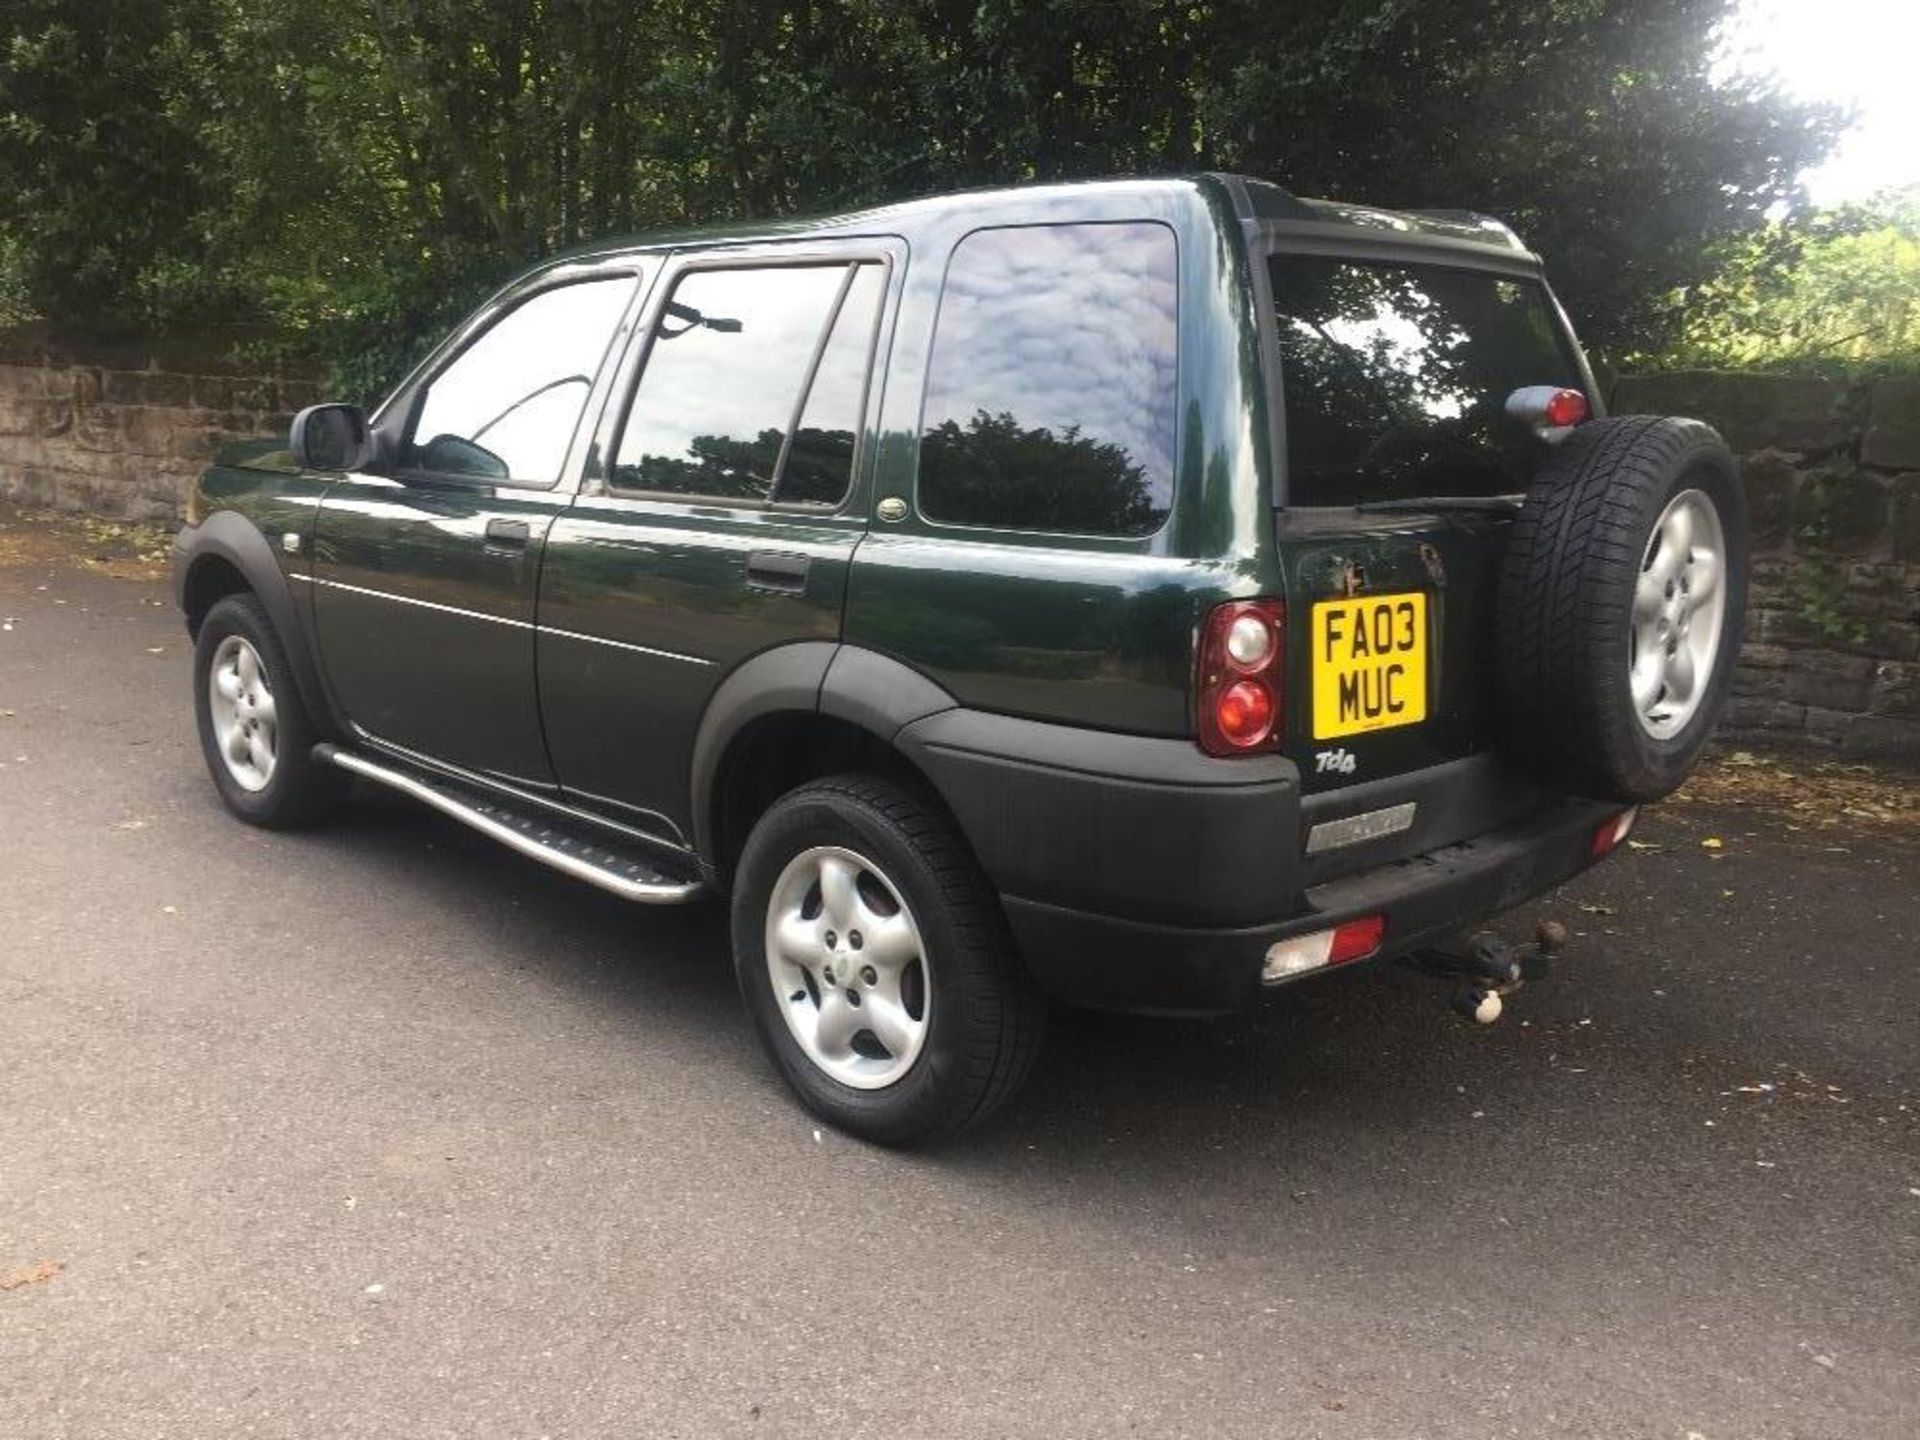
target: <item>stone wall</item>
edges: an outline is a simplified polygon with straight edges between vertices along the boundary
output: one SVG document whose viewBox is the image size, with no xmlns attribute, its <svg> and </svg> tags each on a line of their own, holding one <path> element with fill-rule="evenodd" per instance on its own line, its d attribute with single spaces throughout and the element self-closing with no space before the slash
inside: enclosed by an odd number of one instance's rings
<svg viewBox="0 0 1920 1440">
<path fill-rule="evenodd" d="M 1809 378 L 1684 372 L 1619 379 L 1610 398 L 1613 412 L 1693 415 L 1716 424 L 1739 454 L 1753 515 L 1756 547 L 1746 641 L 1723 733 L 1734 739 L 1806 742 L 1849 758 L 1889 758 L 1920 765 L 1920 377 L 1844 384 Z M 65 511 L 169 524 L 178 518 L 187 486 L 225 441 L 284 434 L 290 412 L 321 397 L 313 374 L 235 362 L 235 335 L 183 342 L 73 341 L 26 329 L 0 333 L 0 499 Z"/>
<path fill-rule="evenodd" d="M 216 447 L 231 440 L 284 434 L 290 412 L 319 398 L 313 375 L 234 361 L 236 336 L 171 342 L 69 340 L 29 328 L 0 333 L 0 497 L 27 505 L 129 520 L 171 522 L 178 519 L 188 484 L 208 463 Z"/>
<path fill-rule="evenodd" d="M 1721 734 L 1731 739 L 1800 743 L 1852 759 L 1887 759 L 1920 765 L 1920 377 L 1844 383 L 1810 378 L 1686 372 L 1620 379 L 1611 396 L 1612 412 L 1692 415 L 1715 424 L 1740 456 L 1756 541 L 1745 643 Z"/>
</svg>

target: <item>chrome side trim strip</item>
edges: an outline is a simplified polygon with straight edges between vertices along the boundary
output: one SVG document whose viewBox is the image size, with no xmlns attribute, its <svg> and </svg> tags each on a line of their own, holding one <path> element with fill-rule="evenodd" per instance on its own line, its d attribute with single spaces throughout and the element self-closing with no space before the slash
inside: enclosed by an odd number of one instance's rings
<svg viewBox="0 0 1920 1440">
<path fill-rule="evenodd" d="M 701 666 L 712 666 L 715 662 L 710 659 L 553 627 L 538 626 L 540 636 L 567 639 L 606 646 L 660 658 Z"/>
<path fill-rule="evenodd" d="M 473 809 L 455 797 L 400 772 L 325 743 L 315 748 L 315 758 L 410 796 L 522 854 L 546 864 L 555 869 L 633 902 L 652 904 L 680 904 L 701 896 L 706 888 L 700 880 L 640 882 L 538 841 Z"/>
<path fill-rule="evenodd" d="M 711 667 L 715 662 L 706 658 L 558 628 L 538 626 L 530 622 L 481 612 L 304 574 L 291 576 L 316 585 L 365 596 L 515 628 L 535 630 L 541 635 L 601 645 L 688 664 Z"/>
<path fill-rule="evenodd" d="M 307 577 L 315 585 L 462 617 L 494 623 L 510 627 L 530 630 L 534 628 L 531 622 L 499 616 L 318 577 Z"/>
</svg>

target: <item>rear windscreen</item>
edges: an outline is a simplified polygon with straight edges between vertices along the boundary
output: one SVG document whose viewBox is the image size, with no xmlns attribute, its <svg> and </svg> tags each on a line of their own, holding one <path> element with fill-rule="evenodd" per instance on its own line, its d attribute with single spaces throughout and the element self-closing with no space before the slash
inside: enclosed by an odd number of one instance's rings
<svg viewBox="0 0 1920 1440">
<path fill-rule="evenodd" d="M 1518 387 L 1544 385 L 1584 389 L 1578 366 L 1544 288 L 1536 282 L 1438 266 L 1279 255 L 1270 258 L 1286 428 L 1288 502 L 1295 505 L 1348 505 L 1370 501 L 1507 494 L 1524 491 L 1546 447 L 1529 425 L 1504 414 L 1505 399 Z"/>
</svg>

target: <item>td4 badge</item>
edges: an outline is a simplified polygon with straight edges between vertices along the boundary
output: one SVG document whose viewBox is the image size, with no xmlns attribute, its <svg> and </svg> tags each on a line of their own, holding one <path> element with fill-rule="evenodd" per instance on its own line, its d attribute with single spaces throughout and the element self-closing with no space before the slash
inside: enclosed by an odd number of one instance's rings
<svg viewBox="0 0 1920 1440">
<path fill-rule="evenodd" d="M 1316 773 L 1327 774 L 1353 775 L 1356 771 L 1357 763 L 1355 756 L 1343 747 L 1315 752 Z"/>
</svg>

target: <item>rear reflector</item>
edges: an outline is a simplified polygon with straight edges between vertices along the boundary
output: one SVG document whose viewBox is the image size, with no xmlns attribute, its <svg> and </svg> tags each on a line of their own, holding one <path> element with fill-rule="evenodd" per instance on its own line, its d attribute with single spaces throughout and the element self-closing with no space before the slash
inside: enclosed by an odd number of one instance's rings
<svg viewBox="0 0 1920 1440">
<path fill-rule="evenodd" d="M 1372 915 L 1344 922 L 1336 927 L 1277 942 L 1267 950 L 1262 969 L 1262 983 L 1276 984 L 1316 970 L 1365 958 L 1378 950 L 1385 933 L 1386 921 L 1384 915 Z"/>
<path fill-rule="evenodd" d="M 1336 965 L 1363 958 L 1378 950 L 1384 935 L 1386 922 L 1384 915 L 1373 915 L 1345 922 L 1335 928 L 1330 963 Z"/>
<path fill-rule="evenodd" d="M 1595 830 L 1591 844 L 1591 855 L 1596 860 L 1609 853 L 1628 837 L 1631 832 L 1637 817 L 1637 806 L 1610 818 Z"/>
</svg>

